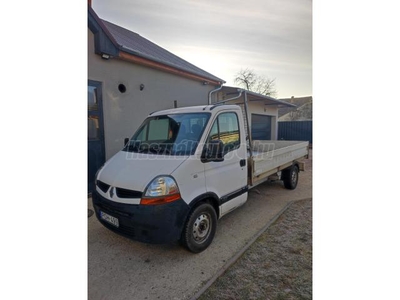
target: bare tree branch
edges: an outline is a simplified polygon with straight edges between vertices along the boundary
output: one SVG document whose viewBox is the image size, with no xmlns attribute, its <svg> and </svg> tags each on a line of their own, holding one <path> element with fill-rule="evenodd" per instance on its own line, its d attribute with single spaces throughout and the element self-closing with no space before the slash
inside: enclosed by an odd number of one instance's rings
<svg viewBox="0 0 400 300">
<path fill-rule="evenodd" d="M 275 79 L 269 79 L 271 78 L 256 75 L 256 73 L 252 70 L 247 68 L 245 69 L 241 69 L 236 75 L 234 80 L 235 84 L 238 84 L 239 86 L 251 91 L 264 95 L 272 97 L 276 97 L 277 93 L 275 86 Z"/>
<path fill-rule="evenodd" d="M 256 82 L 256 75 L 253 70 L 247 68 L 245 69 L 241 69 L 236 75 L 235 80 L 234 78 L 235 83 L 247 89 L 247 90 L 251 90 Z"/>
</svg>

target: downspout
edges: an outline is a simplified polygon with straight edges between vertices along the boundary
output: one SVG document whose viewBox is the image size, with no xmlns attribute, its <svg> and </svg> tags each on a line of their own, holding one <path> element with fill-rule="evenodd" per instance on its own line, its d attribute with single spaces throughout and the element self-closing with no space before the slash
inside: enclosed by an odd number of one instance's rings
<svg viewBox="0 0 400 300">
<path fill-rule="evenodd" d="M 210 91 L 209 94 L 208 100 L 208 104 L 211 105 L 211 97 L 212 93 L 216 92 L 222 89 L 222 84 L 217 88 L 215 89 Z"/>
</svg>

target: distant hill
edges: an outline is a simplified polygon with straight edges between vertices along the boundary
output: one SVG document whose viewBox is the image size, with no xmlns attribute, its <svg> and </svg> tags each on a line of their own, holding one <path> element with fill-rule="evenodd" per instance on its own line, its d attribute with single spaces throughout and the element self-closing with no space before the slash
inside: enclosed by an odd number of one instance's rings
<svg viewBox="0 0 400 300">
<path fill-rule="evenodd" d="M 312 120 L 312 96 L 307 97 L 301 97 L 297 98 L 293 97 L 292 98 L 278 99 L 287 102 L 297 105 L 297 108 L 291 108 L 293 107 L 285 108 L 280 108 L 278 113 L 278 117 L 279 117 L 278 121 L 293 121 Z"/>
</svg>

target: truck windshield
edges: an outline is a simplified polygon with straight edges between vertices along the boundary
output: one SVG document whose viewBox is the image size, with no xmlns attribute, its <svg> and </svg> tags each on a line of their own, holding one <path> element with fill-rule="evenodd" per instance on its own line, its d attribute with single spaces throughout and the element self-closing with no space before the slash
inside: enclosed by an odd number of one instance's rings
<svg viewBox="0 0 400 300">
<path fill-rule="evenodd" d="M 195 151 L 205 127 L 210 117 L 210 113 L 183 113 L 181 114 L 175 114 L 156 116 L 147 118 L 139 128 L 124 148 L 123 151 L 131 152 L 157 154 L 170 155 L 192 155 Z"/>
</svg>

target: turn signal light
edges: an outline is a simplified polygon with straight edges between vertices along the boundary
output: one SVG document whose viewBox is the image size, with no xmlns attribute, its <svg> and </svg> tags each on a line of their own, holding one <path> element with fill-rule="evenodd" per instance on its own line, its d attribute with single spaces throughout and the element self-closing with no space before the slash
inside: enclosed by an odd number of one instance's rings
<svg viewBox="0 0 400 300">
<path fill-rule="evenodd" d="M 164 204 L 168 203 L 173 202 L 180 199 L 181 197 L 180 193 L 176 193 L 178 194 L 156 197 L 142 198 L 140 202 L 141 205 L 157 205 Z"/>
</svg>

